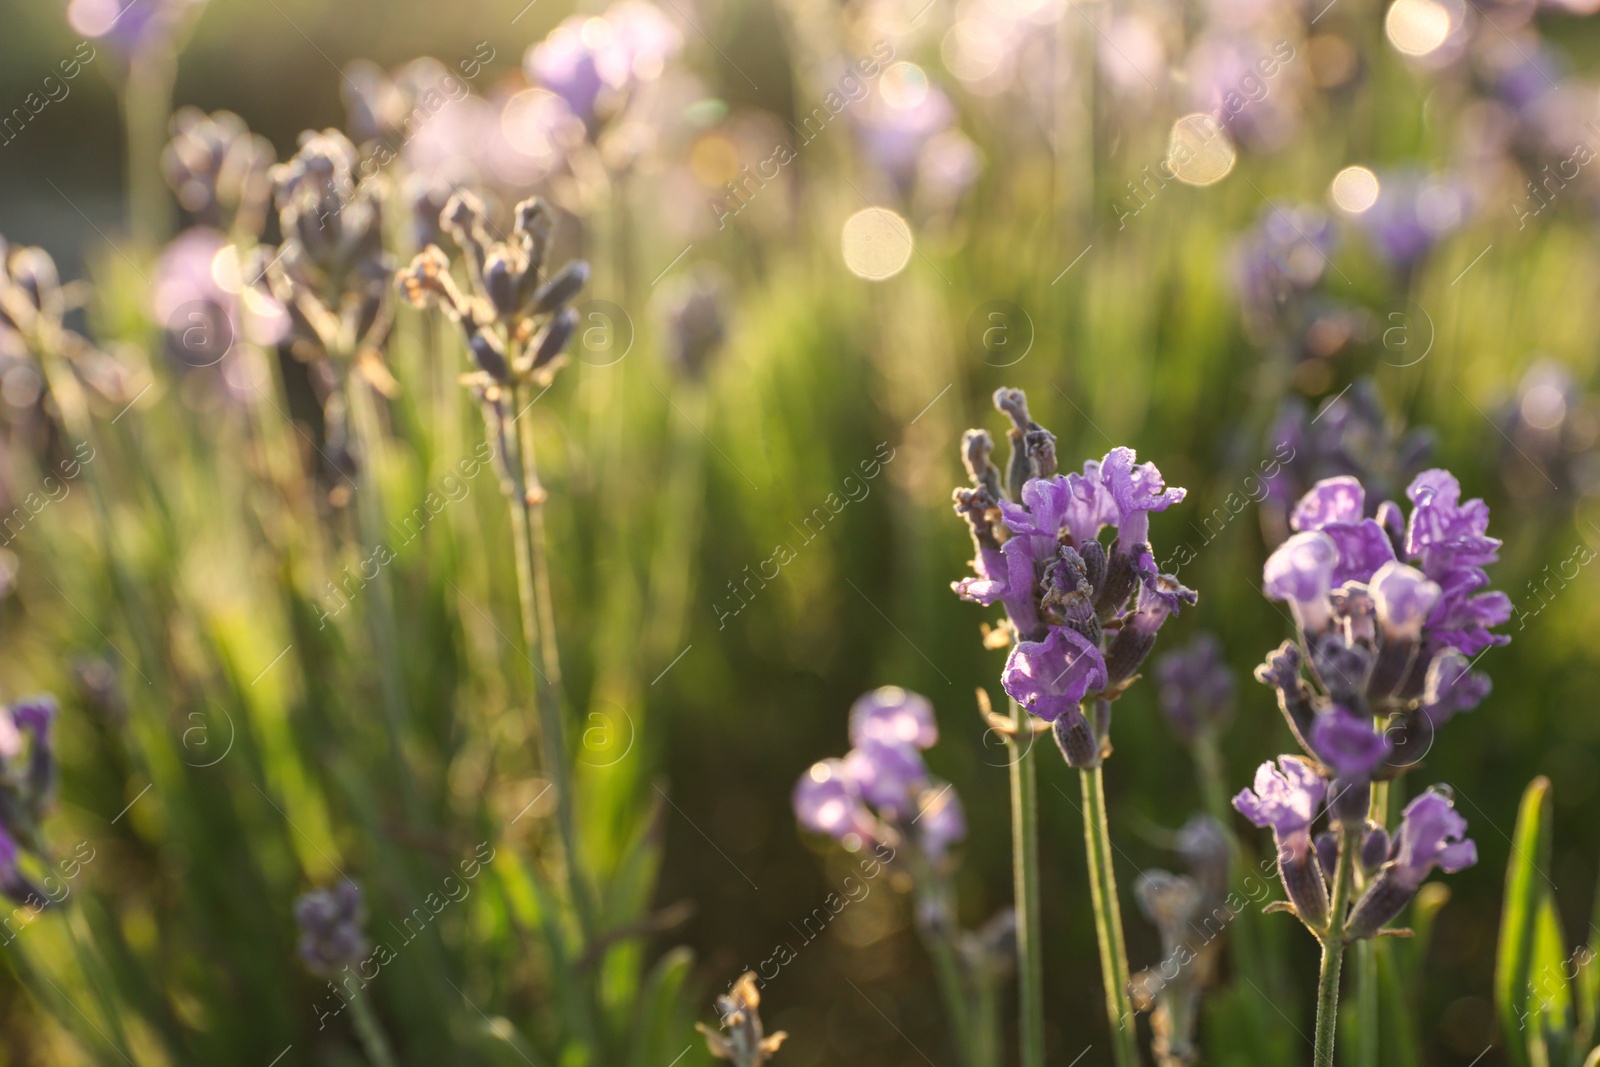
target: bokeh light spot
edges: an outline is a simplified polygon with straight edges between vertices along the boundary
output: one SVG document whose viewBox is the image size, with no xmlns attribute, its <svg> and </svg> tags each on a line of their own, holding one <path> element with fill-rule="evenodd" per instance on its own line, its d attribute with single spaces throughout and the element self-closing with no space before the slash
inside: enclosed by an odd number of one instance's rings
<svg viewBox="0 0 1600 1067">
<path fill-rule="evenodd" d="M 1449 11 L 1436 0 L 1395 0 L 1388 10 L 1385 20 L 1385 31 L 1392 45 L 1401 53 L 1412 56 L 1425 56 L 1441 46 L 1452 28 Z"/>
<path fill-rule="evenodd" d="M 880 83 L 880 91 L 885 102 L 896 109 L 907 110 L 917 107 L 926 99 L 929 86 L 926 74 L 918 65 L 901 60 L 884 71 Z"/>
<path fill-rule="evenodd" d="M 1370 169 L 1362 166 L 1349 166 L 1338 172 L 1330 185 L 1330 194 L 1335 205 L 1340 209 L 1350 214 L 1361 214 L 1370 209 L 1378 199 L 1380 187 L 1377 177 Z"/>
<path fill-rule="evenodd" d="M 1238 156 L 1229 135 L 1212 115 L 1198 112 L 1181 117 L 1173 124 L 1169 146 L 1169 163 L 1176 177 L 1188 185 L 1207 186 L 1219 181 L 1231 171 Z"/>
<path fill-rule="evenodd" d="M 883 280 L 898 274 L 908 262 L 914 247 L 913 237 L 906 221 L 893 211 L 879 207 L 871 207 L 859 211 L 846 220 L 842 229 L 841 244 L 843 257 L 849 270 L 859 277 L 870 280 Z"/>
</svg>

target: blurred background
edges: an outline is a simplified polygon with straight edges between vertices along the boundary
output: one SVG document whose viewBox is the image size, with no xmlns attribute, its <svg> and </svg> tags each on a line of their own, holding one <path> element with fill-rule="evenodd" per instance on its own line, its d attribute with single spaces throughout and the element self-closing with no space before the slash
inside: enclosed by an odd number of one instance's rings
<svg viewBox="0 0 1600 1067">
<path fill-rule="evenodd" d="M 63 323 L 107 362 L 78 358 L 76 391 L 9 340 L 2 354 L 6 514 L 0 660 L 3 695 L 58 694 L 59 802 L 45 825 L 52 855 L 92 848 L 63 910 L 41 914 L 8 945 L 0 985 L 3 1063 L 360 1063 L 351 1024 L 319 1020 L 329 992 L 295 960 L 295 896 L 347 876 L 365 885 L 373 930 L 395 923 L 482 841 L 495 848 L 494 876 L 372 983 L 371 1000 L 403 1062 L 709 1063 L 689 1021 L 712 1018 L 711 997 L 787 941 L 796 955 L 762 993 L 767 1026 L 788 1031 L 782 1065 L 956 1063 L 905 889 L 891 878 L 812 941 L 798 928 L 859 859 L 795 831 L 789 791 L 811 762 L 844 753 L 849 703 L 889 683 L 928 695 L 942 730 L 928 761 L 963 797 L 969 825 L 956 876 L 961 922 L 974 928 L 1011 902 L 1006 753 L 978 716 L 977 688 L 997 698 L 1003 653 L 982 647 L 985 612 L 950 593 L 973 549 L 950 505 L 963 429 L 1005 425 L 987 398 L 1000 385 L 1023 387 L 1068 468 L 1127 443 L 1190 495 L 1152 523 L 1157 558 L 1202 596 L 1164 635 L 1163 649 L 1215 632 L 1240 683 L 1222 750 L 1232 788 L 1291 742 L 1269 692 L 1248 673 L 1288 632 L 1258 578 L 1294 498 L 1320 476 L 1355 472 L 1393 498 L 1423 466 L 1446 465 L 1491 506 L 1513 642 L 1481 659 L 1495 693 L 1443 733 L 1409 786 L 1449 780 L 1480 848 L 1409 967 L 1403 1063 L 1503 1063 L 1490 994 L 1503 882 L 1519 794 L 1537 773 L 1553 779 L 1555 843 L 1548 874 L 1568 935 L 1587 941 L 1596 882 L 1597 578 L 1584 562 L 1600 547 L 1595 227 L 1600 205 L 1600 40 L 1586 0 L 1088 0 L 625 0 L 620 5 L 173 0 L 54 0 L 7 10 L 0 83 L 0 235 L 48 251 L 65 286 Z M 541 874 L 554 832 L 530 708 L 507 521 L 493 474 L 461 467 L 482 439 L 459 330 L 403 307 L 387 340 L 383 457 L 341 453 L 317 361 L 234 309 L 240 351 L 200 367 L 173 346 L 187 301 L 242 299 L 185 279 L 179 234 L 243 249 L 248 222 L 221 216 L 162 151 L 179 108 L 231 112 L 283 162 L 304 130 L 342 129 L 371 161 L 393 270 L 438 233 L 437 214 L 452 189 L 475 189 L 499 229 L 525 195 L 553 204 L 556 256 L 591 262 L 569 364 L 530 408 L 546 491 L 552 589 L 585 858 L 620 932 L 582 971 L 613 1020 L 663 981 L 658 1041 L 571 1049 Z M 1040 770 L 1049 1062 L 1108 1063 L 1074 776 L 1048 751 Z M 1147 679 L 1122 698 L 1106 773 L 1133 967 L 1157 961 L 1161 944 L 1126 894 L 1140 870 L 1173 863 L 1170 833 L 1202 805 L 1193 762 Z M 1310 1032 L 1315 945 L 1287 916 L 1264 917 L 1289 980 L 1254 992 L 1227 967 L 1201 1026 L 1208 1062 L 1304 1063 L 1292 1031 Z M 351 533 L 355 468 L 373 469 L 394 533 L 386 609 L 350 575 L 367 555 Z M 1266 1003 L 1284 1044 L 1246 1048 L 1229 1023 Z M 263 246 L 288 239 L 264 203 Z"/>
</svg>

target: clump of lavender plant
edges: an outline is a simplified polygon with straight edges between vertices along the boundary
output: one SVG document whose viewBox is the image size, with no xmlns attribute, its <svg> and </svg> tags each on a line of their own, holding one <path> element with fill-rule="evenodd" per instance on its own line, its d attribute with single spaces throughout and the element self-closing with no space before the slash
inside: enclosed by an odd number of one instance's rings
<svg viewBox="0 0 1600 1067">
<path fill-rule="evenodd" d="M 716 1058 L 730 1061 L 737 1067 L 759 1067 L 769 1061 L 788 1036 L 783 1030 L 767 1035 L 758 1011 L 760 999 L 755 972 L 745 972 L 737 981 L 729 992 L 716 998 L 720 1030 L 715 1030 L 700 1022 L 695 1028 L 705 1035 L 710 1053 Z"/>
<path fill-rule="evenodd" d="M 1481 702 L 1490 690 L 1487 677 L 1470 669 L 1470 658 L 1510 639 L 1492 629 L 1508 620 L 1512 606 L 1502 592 L 1481 592 L 1501 542 L 1488 536 L 1489 508 L 1480 500 L 1462 501 L 1458 480 L 1439 468 L 1420 473 L 1406 492 L 1414 507 L 1407 520 L 1396 503 L 1384 502 L 1367 519 L 1364 487 L 1353 477 L 1326 478 L 1299 500 L 1289 520 L 1296 532 L 1270 556 L 1263 571 L 1266 596 L 1290 604 L 1299 640 L 1285 642 L 1255 673 L 1270 686 L 1305 756 L 1283 756 L 1258 768 L 1254 788 L 1241 791 L 1233 803 L 1256 826 L 1273 829 L 1289 907 L 1323 944 L 1315 1063 L 1331 1065 L 1340 965 L 1346 943 L 1378 935 L 1403 910 L 1434 865 L 1453 872 L 1476 862 L 1476 852 L 1445 788 L 1432 789 L 1409 804 L 1393 839 L 1384 824 L 1388 781 L 1422 758 L 1443 722 Z M 1331 828 L 1314 842 L 1310 828 L 1325 811 Z"/>
<path fill-rule="evenodd" d="M 1048 724 L 1069 766 L 1079 769 L 1094 908 L 1115 1057 L 1120 1067 L 1137 1063 L 1138 1055 L 1121 918 L 1113 871 L 1101 767 L 1112 750 L 1109 734 L 1113 702 L 1136 677 L 1166 619 L 1198 595 L 1157 570 L 1149 540 L 1149 516 L 1183 500 L 1186 490 L 1167 487 L 1154 463 L 1139 464 L 1134 450 L 1122 446 L 1083 464 L 1082 473 L 1058 474 L 1054 436 L 1031 419 L 1021 390 L 1000 389 L 994 404 L 1011 418 L 1011 453 L 1004 479 L 991 461 L 992 440 L 983 430 L 968 430 L 961 446 L 971 485 L 955 490 L 955 510 L 968 521 L 975 548 L 974 576 L 951 583 L 958 596 L 984 605 L 1003 604 L 1006 628 L 990 634 L 990 647 L 1012 646 L 1001 680 L 1014 705 L 1011 721 L 992 715 L 989 723 L 1021 750 L 1013 761 L 1013 815 L 1020 852 L 1015 867 L 1021 962 L 1024 1064 L 1042 1064 L 1042 974 L 1038 957 L 1037 865 L 1030 722 L 1022 711 Z M 1117 530 L 1109 549 L 1100 536 L 1107 526 Z"/>
<path fill-rule="evenodd" d="M 992 1009 L 997 1000 L 996 986 L 1014 957 L 1014 921 L 1006 911 L 977 932 L 962 931 L 957 922 L 950 847 L 966 837 L 967 827 L 961 801 L 952 786 L 929 774 L 921 753 L 939 740 L 932 704 L 924 697 L 897 687 L 882 687 L 860 697 L 851 708 L 849 732 L 853 748 L 844 758 L 819 761 L 802 774 L 793 791 L 794 811 L 802 828 L 834 838 L 851 851 L 873 846 L 878 859 L 908 873 L 915 888 L 917 930 L 935 963 L 950 1022 L 963 1061 L 973 1065 L 992 1063 L 1000 1047 Z"/>
<path fill-rule="evenodd" d="M 52 725 L 58 709 L 52 696 L 37 696 L 0 709 L 0 891 L 16 902 L 42 910 L 48 903 L 47 894 L 23 873 L 19 864 L 24 851 L 42 852 L 41 823 L 53 802 L 57 769 L 52 744 Z"/>
</svg>

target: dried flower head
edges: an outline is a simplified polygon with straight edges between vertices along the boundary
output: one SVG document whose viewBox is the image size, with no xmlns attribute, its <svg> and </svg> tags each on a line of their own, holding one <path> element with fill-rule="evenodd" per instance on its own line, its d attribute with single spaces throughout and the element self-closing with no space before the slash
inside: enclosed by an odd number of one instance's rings
<svg viewBox="0 0 1600 1067">
<path fill-rule="evenodd" d="M 720 1030 L 698 1022 L 695 1027 L 705 1035 L 712 1056 L 730 1061 L 737 1067 L 759 1067 L 769 1061 L 787 1037 L 783 1030 L 766 1035 L 758 1010 L 760 997 L 754 972 L 744 972 L 729 992 L 716 998 Z"/>
</svg>

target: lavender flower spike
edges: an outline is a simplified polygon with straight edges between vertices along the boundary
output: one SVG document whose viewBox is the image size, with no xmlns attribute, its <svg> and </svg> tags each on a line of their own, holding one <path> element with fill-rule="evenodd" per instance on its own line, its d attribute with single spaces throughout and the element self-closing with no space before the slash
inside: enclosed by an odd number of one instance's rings
<svg viewBox="0 0 1600 1067">
<path fill-rule="evenodd" d="M 1465 836 L 1467 821 L 1455 811 L 1449 795 L 1432 788 L 1414 799 L 1404 810 L 1401 825 L 1391 847 L 1391 860 L 1356 903 L 1347 926 L 1347 936 L 1353 939 L 1372 937 L 1403 910 L 1435 866 L 1450 874 L 1476 864 L 1476 844 Z"/>
<path fill-rule="evenodd" d="M 1339 559 L 1338 547 L 1327 534 L 1320 532 L 1301 532 L 1289 538 L 1267 560 L 1263 571 L 1264 591 L 1270 599 L 1288 601 L 1301 628 L 1309 633 L 1323 630 L 1332 616 L 1328 596 L 1334 571 Z"/>
<path fill-rule="evenodd" d="M 1191 740 L 1202 731 L 1222 726 L 1232 717 L 1236 700 L 1236 680 L 1223 658 L 1221 644 L 1213 634 L 1203 633 L 1187 646 L 1163 657 L 1156 666 L 1162 709 L 1173 731 L 1186 740 Z"/>
<path fill-rule="evenodd" d="M 1347 475 L 1320 480 L 1298 501 L 1290 517 L 1290 527 L 1296 531 L 1316 531 L 1331 523 L 1357 523 L 1364 518 L 1365 489 L 1357 478 Z"/>
<path fill-rule="evenodd" d="M 1032 714 L 1051 722 L 1076 709 L 1089 691 L 1102 688 L 1107 684 L 1107 668 L 1100 649 L 1076 631 L 1061 627 L 1053 627 L 1044 641 L 1020 641 L 1013 648 L 1002 676 L 1002 684 L 1008 694 Z"/>
<path fill-rule="evenodd" d="M 1272 828 L 1278 848 L 1279 873 L 1287 895 L 1301 920 L 1314 929 L 1321 929 L 1328 922 L 1329 898 L 1309 831 L 1326 793 L 1326 784 L 1307 760 L 1292 756 L 1281 756 L 1276 769 L 1270 760 L 1257 769 L 1253 789 L 1242 790 L 1233 800 L 1234 807 L 1257 827 Z"/>
</svg>

